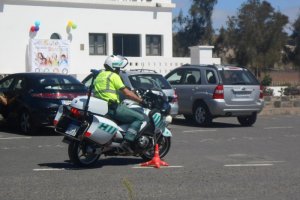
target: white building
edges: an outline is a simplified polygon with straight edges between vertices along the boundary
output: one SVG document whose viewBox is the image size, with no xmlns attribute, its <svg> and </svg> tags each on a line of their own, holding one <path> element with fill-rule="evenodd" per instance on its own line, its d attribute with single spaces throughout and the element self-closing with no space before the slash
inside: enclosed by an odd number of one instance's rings
<svg viewBox="0 0 300 200">
<path fill-rule="evenodd" d="M 128 68 L 151 68 L 156 70 L 160 73 L 165 74 L 173 68 L 189 62 L 190 64 L 191 58 L 172 58 L 172 9 L 176 6 L 169 0 L 0 0 L 0 74 L 7 74 L 20 72 L 39 71 L 58 71 L 72 74 L 76 74 L 79 79 L 83 78 L 93 68 L 102 68 L 104 60 L 108 55 L 115 54 L 127 56 L 130 62 Z M 65 54 L 68 60 L 67 71 L 62 71 L 63 67 L 58 67 L 57 63 L 53 61 L 54 57 L 54 53 L 60 55 Z M 40 52 L 48 54 L 44 59 L 47 64 L 37 64 L 37 56 Z"/>
</svg>

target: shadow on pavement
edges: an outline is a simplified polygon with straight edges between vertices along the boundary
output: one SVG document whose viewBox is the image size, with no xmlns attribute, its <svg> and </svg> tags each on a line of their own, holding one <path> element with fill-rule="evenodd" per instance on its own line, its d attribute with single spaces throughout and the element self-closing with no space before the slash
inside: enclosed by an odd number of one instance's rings
<svg viewBox="0 0 300 200">
<path fill-rule="evenodd" d="M 237 124 L 222 122 L 214 122 L 214 120 L 210 126 L 208 126 L 202 127 L 197 125 L 196 123 L 191 120 L 189 121 L 183 118 L 173 118 L 172 123 L 174 125 L 186 126 L 190 127 L 199 128 L 238 128 L 243 127 L 239 124 Z"/>
<path fill-rule="evenodd" d="M 125 157 L 119 158 L 121 157 L 113 157 L 100 159 L 102 158 L 100 157 L 99 161 L 94 165 L 91 167 L 86 168 L 84 167 L 79 167 L 73 164 L 68 160 L 67 160 L 63 163 L 45 163 L 37 164 L 41 167 L 46 167 L 56 169 L 61 169 L 63 168 L 67 170 L 81 170 L 88 169 L 101 168 L 105 166 L 119 166 L 134 165 L 139 164 L 145 162 L 141 159 L 137 158 L 131 158 Z"/>
<path fill-rule="evenodd" d="M 53 127 L 43 127 L 39 128 L 36 132 L 29 134 L 25 134 L 21 132 L 17 125 L 12 122 L 8 122 L 2 119 L 1 121 L 0 119 L 0 132 L 4 132 L 14 134 L 25 136 L 61 136 L 61 135 L 55 132 Z"/>
</svg>

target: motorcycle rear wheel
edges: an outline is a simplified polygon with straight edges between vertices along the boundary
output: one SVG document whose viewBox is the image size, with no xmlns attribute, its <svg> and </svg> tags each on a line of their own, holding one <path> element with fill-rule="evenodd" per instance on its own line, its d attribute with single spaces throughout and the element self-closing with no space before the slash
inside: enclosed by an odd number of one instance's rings
<svg viewBox="0 0 300 200">
<path fill-rule="evenodd" d="M 159 152 L 160 158 L 162 158 L 166 156 L 170 149 L 171 145 L 171 137 L 167 137 L 161 136 L 157 142 L 157 143 L 159 146 Z M 146 161 L 148 161 L 152 159 L 154 155 L 154 149 L 155 147 L 151 144 L 146 151 L 145 150 L 143 154 L 141 154 L 141 158 Z M 146 133 L 142 134 L 149 137 L 152 137 L 153 135 L 153 133 L 146 132 Z"/>
<path fill-rule="evenodd" d="M 94 152 L 94 148 L 92 148 L 90 143 L 84 142 L 81 143 L 76 141 L 72 141 L 69 145 L 68 150 L 69 157 L 71 161 L 71 162 L 78 166 L 83 167 L 90 167 L 96 164 L 100 156 L 99 154 L 95 154 Z"/>
</svg>

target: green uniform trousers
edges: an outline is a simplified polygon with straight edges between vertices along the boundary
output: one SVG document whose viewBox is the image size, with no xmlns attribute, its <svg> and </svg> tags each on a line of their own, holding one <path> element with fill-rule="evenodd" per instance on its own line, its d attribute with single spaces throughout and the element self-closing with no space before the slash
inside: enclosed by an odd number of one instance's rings
<svg viewBox="0 0 300 200">
<path fill-rule="evenodd" d="M 129 108 L 126 106 L 122 104 L 117 104 L 119 105 L 111 106 L 108 111 L 108 115 L 112 118 L 117 120 L 123 123 L 130 123 L 130 125 L 125 135 L 125 140 L 130 141 L 128 142 L 134 141 L 137 134 L 141 126 L 144 121 L 148 121 L 147 116 L 142 113 L 139 112 Z"/>
</svg>

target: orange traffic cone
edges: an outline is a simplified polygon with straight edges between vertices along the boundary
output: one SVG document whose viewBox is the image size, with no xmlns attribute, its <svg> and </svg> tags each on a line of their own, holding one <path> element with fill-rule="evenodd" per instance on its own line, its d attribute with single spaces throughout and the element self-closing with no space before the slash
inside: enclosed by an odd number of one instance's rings
<svg viewBox="0 0 300 200">
<path fill-rule="evenodd" d="M 169 164 L 161 160 L 159 154 L 159 147 L 157 143 L 155 146 L 154 158 L 153 156 L 152 160 L 141 164 L 141 166 L 152 166 L 156 168 L 160 168 L 160 166 L 169 166 Z"/>
</svg>

